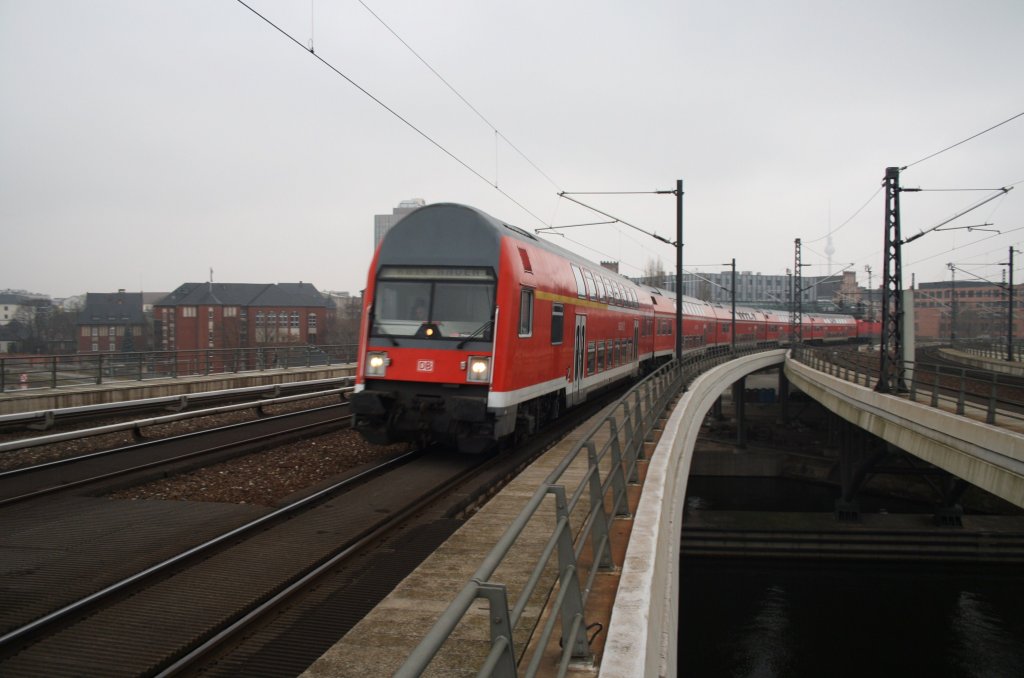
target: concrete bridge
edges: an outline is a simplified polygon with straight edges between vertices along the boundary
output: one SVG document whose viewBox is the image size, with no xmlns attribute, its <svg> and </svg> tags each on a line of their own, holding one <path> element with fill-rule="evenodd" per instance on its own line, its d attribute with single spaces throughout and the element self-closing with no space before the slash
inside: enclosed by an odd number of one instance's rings
<svg viewBox="0 0 1024 678">
<path fill-rule="evenodd" d="M 575 455 L 565 447 L 549 453 L 487 504 L 409 578 L 307 672 L 307 677 L 358 676 L 374 671 L 409 675 L 474 675 L 485 664 L 490 675 L 514 676 L 529 664 L 526 673 L 592 675 L 597 668 L 602 676 L 676 676 L 676 644 L 679 614 L 679 558 L 687 484 L 701 423 L 722 394 L 752 373 L 772 368 L 783 370 L 787 380 L 838 415 L 893 444 L 1024 508 L 1024 435 L 897 396 L 877 394 L 869 386 L 824 373 L 789 358 L 786 350 L 775 350 L 741 356 L 700 374 L 677 400 L 639 473 L 643 486 L 630 485 L 627 511 L 612 488 L 599 501 L 585 491 L 586 486 L 613 488 L 623 477 L 618 464 L 601 461 L 601 451 L 610 445 L 628 462 L 631 443 L 620 435 L 643 408 L 599 415 L 612 426 L 595 437 L 589 452 Z M 564 638 L 574 628 L 605 627 L 580 645 L 576 635 L 572 654 L 561 645 L 558 632 L 538 639 L 531 631 L 551 628 L 561 618 Z M 552 593 L 547 603 L 537 601 L 528 581 L 539 576 L 536 562 L 551 558 L 553 550 L 559 552 L 559 573 L 545 569 L 543 590 Z M 559 532 L 557 526 L 574 525 L 577 559 L 563 558 L 551 535 Z M 519 510 L 527 505 L 530 522 L 518 535 L 509 525 L 524 521 Z M 563 500 L 579 484 L 578 515 Z M 607 524 L 598 531 L 612 546 L 585 534 L 588 526 Z M 579 600 L 570 616 L 563 599 Z"/>
<path fill-rule="evenodd" d="M 788 358 L 783 350 L 740 358 L 707 372 L 697 379 L 677 403 L 650 463 L 623 566 L 605 649 L 601 662 L 601 676 L 676 675 L 674 645 L 677 638 L 680 538 L 687 480 L 700 424 L 714 402 L 729 385 L 749 374 L 776 365 L 783 365 L 787 379 L 835 414 L 898 447 L 1020 507 L 1024 507 L 1024 436 L 1019 431 L 988 424 L 897 396 L 877 393 L 867 385 L 856 384 Z"/>
</svg>

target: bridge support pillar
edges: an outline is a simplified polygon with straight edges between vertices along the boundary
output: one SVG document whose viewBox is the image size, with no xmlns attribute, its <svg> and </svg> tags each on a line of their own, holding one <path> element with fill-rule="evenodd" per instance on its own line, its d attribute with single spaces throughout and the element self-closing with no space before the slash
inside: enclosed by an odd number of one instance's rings
<svg viewBox="0 0 1024 678">
<path fill-rule="evenodd" d="M 733 384 L 733 398 L 734 416 L 736 423 L 736 447 L 740 449 L 745 449 L 747 444 L 746 437 L 745 394 L 745 387 L 746 381 L 745 377 L 742 377 Z"/>
<path fill-rule="evenodd" d="M 720 422 L 724 420 L 723 407 L 723 403 L 722 396 L 719 396 L 714 402 L 711 409 L 711 414 L 715 421 Z"/>
<path fill-rule="evenodd" d="M 788 422 L 790 418 L 789 408 L 790 394 L 790 383 L 785 374 L 784 365 L 779 367 L 778 385 L 779 401 L 781 408 L 781 417 L 783 422 Z"/>
<path fill-rule="evenodd" d="M 837 520 L 844 522 L 860 521 L 859 503 L 857 496 L 871 470 L 886 455 L 886 446 L 877 444 L 866 431 L 838 417 L 829 417 L 836 420 L 830 422 L 830 427 L 835 427 L 840 437 L 839 470 L 841 495 L 835 504 L 835 516 Z"/>
</svg>

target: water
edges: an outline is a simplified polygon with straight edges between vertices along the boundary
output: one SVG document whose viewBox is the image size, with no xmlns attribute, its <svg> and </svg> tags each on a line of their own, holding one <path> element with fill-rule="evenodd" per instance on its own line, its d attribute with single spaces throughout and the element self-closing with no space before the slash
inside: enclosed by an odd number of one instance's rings
<svg viewBox="0 0 1024 678">
<path fill-rule="evenodd" d="M 684 559 L 681 568 L 679 655 L 679 675 L 692 678 L 701 676 L 759 678 L 926 676 L 933 677 L 1024 677 L 1024 573 L 1020 567 L 943 566 L 932 564 L 856 563 L 729 559 Z M 771 510 L 793 510 L 797 505 L 792 486 L 782 495 L 770 493 L 763 484 L 743 481 L 746 491 L 731 490 L 719 496 L 725 486 L 717 482 L 692 484 L 687 505 L 736 509 L 765 502 L 778 505 Z M 832 500 L 819 489 L 810 489 L 807 499 L 818 511 Z"/>
</svg>

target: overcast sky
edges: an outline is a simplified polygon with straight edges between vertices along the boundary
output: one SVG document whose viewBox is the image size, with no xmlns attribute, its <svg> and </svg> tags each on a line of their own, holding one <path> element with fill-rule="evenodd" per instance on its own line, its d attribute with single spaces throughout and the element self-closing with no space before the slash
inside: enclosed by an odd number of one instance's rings
<svg viewBox="0 0 1024 678">
<path fill-rule="evenodd" d="M 853 262 L 863 284 L 870 264 L 877 286 L 882 268 L 884 194 L 878 191 L 886 166 L 906 166 L 1024 111 L 1024 3 L 1019 0 L 796 2 L 585 1 L 365 0 L 366 4 L 481 113 L 472 111 L 357 0 L 254 1 L 252 6 L 435 141 L 430 142 L 241 4 L 232 0 L 0 1 L 0 285 L 59 296 L 115 290 L 169 291 L 186 281 L 247 282 L 310 282 L 323 290 L 361 290 L 372 252 L 373 218 L 408 198 L 466 203 L 526 229 L 603 219 L 557 196 L 559 191 L 644 191 L 674 189 L 676 178 L 685 180 L 685 259 L 688 270 L 717 271 L 734 256 L 739 269 L 779 275 L 793 264 L 794 238 L 802 238 L 806 275 L 825 275 L 828 231 L 834 229 L 834 271 Z M 1000 232 L 958 230 L 932 233 L 904 247 L 904 283 L 949 279 L 948 261 L 978 276 L 998 278 L 1009 247 L 1024 244 L 1024 184 L 950 225 L 993 224 Z M 1024 180 L 1024 116 L 902 172 L 904 187 L 994 189 Z M 650 258 L 674 267 L 673 248 L 620 225 L 570 229 L 557 242 L 594 260 L 617 259 L 626 275 L 639 275 Z M 674 238 L 675 204 L 670 195 L 577 198 L 647 230 Z M 904 193 L 903 236 L 928 229 L 993 192 Z"/>
</svg>

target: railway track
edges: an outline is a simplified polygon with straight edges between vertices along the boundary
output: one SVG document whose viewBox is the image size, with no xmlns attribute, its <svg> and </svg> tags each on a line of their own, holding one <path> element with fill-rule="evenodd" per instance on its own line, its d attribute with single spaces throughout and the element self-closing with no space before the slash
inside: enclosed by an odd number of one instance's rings
<svg viewBox="0 0 1024 678">
<path fill-rule="evenodd" d="M 0 507 L 57 492 L 70 490 L 83 491 L 88 487 L 97 493 L 180 472 L 303 437 L 314 436 L 349 424 L 348 404 L 342 403 L 159 439 L 0 472 Z"/>
<path fill-rule="evenodd" d="M 54 429 L 63 429 L 93 422 L 113 419 L 134 418 L 149 412 L 169 411 L 180 412 L 245 401 L 255 398 L 267 400 L 293 395 L 300 395 L 351 386 L 354 380 L 351 376 L 338 378 L 292 382 L 263 386 L 194 393 L 185 395 L 166 396 L 119 402 L 0 415 L 0 433 L 43 431 Z"/>
<path fill-rule="evenodd" d="M 256 507 L 193 506 L 186 502 L 182 512 L 164 511 L 164 528 L 127 533 L 133 521 L 118 518 L 125 508 L 169 502 L 128 502 L 120 504 L 104 499 L 73 497 L 74 501 L 116 505 L 105 520 L 93 523 L 97 532 L 113 539 L 115 553 L 105 561 L 120 572 L 115 581 L 70 600 L 55 601 L 51 581 L 86 579 L 86 568 L 70 550 L 68 563 L 52 563 L 48 581 L 38 581 L 9 597 L 6 614 L 0 611 L 0 675 L 129 675 L 189 672 L 212 662 L 221 675 L 252 675 L 268 656 L 274 658 L 268 675 L 287 675 L 301 671 L 458 526 L 462 512 L 590 412 L 581 410 L 523 448 L 487 459 L 438 452 L 392 460 L 390 472 L 369 470 L 355 482 L 326 489 L 301 503 L 277 511 Z M 210 538 L 161 558 L 161 563 L 130 571 L 118 561 L 117 553 L 167 551 L 167 540 L 181 544 L 182 534 L 197 535 L 212 523 L 233 525 Z M 256 514 L 251 526 L 238 527 L 241 514 Z M 25 519 L 30 502 L 9 508 Z M 75 510 L 73 506 L 51 502 L 51 512 Z M 312 632 L 299 622 L 320 619 Z M 32 582 L 30 575 L 2 585 Z M 57 528 L 54 547 L 65 548 Z M 296 669 L 281 671 L 282 662 Z"/>
</svg>

